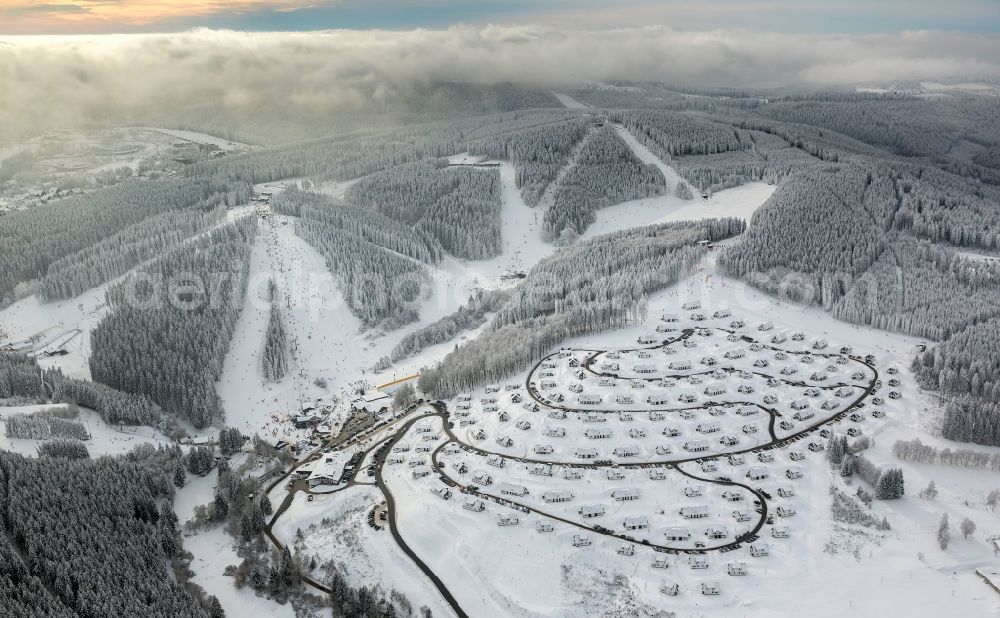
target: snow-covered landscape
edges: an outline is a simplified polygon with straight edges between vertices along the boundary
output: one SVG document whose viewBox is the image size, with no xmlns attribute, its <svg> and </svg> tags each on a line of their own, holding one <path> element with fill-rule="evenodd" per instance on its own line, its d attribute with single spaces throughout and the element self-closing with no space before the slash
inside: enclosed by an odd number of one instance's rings
<svg viewBox="0 0 1000 618">
<path fill-rule="evenodd" d="M 503 0 L 472 8 L 454 1 L 375 8 L 355 2 L 204 3 L 181 13 L 170 3 L 15 2 L 0 20 L 0 331 L 0 615 L 5 617 L 294 618 L 602 618 L 992 616 L 1000 612 L 1000 63 L 996 35 L 928 8 L 919 20 L 852 7 L 849 22 L 795 21 L 789 7 L 708 7 L 624 2 L 540 8 Z M 808 32 L 766 32 L 751 15 Z"/>
</svg>

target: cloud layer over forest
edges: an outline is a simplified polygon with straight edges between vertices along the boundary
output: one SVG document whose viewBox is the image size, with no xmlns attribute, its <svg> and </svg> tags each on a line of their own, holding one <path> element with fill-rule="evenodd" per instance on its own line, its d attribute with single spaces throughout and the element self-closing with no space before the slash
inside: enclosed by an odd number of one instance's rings
<svg viewBox="0 0 1000 618">
<path fill-rule="evenodd" d="M 309 113 L 364 109 L 368 104 L 389 99 L 400 85 L 438 81 L 519 82 L 552 86 L 581 80 L 659 80 L 694 86 L 768 87 L 795 84 L 821 85 L 966 76 L 994 79 L 1000 77 L 1000 46 L 995 36 L 936 32 L 911 32 L 881 35 L 801 35 L 722 30 L 702 32 L 678 31 L 659 26 L 601 31 L 566 31 L 536 26 L 486 26 L 400 32 L 378 31 L 339 31 L 296 33 L 248 33 L 202 30 L 166 35 L 119 35 L 80 37 L 12 37 L 0 40 L 0 110 L 0 136 L 18 130 L 127 119 L 171 117 L 172 110 L 206 107 L 248 114 L 255 112 Z"/>
</svg>

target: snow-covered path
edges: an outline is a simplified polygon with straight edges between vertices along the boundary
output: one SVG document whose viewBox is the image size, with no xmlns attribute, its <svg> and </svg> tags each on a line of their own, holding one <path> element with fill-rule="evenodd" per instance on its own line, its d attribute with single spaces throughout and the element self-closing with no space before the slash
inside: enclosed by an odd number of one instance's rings
<svg viewBox="0 0 1000 618">
<path fill-rule="evenodd" d="M 552 93 L 567 109 L 587 109 L 589 106 L 565 94 L 557 92 Z"/>
<path fill-rule="evenodd" d="M 614 125 L 623 140 L 643 163 L 655 165 L 663 173 L 669 190 L 663 195 L 624 202 L 597 211 L 595 221 L 581 237 L 590 238 L 607 233 L 651 224 L 722 217 L 736 217 L 746 220 L 771 196 L 776 187 L 760 182 L 751 182 L 715 193 L 708 199 L 696 198 L 684 201 L 673 194 L 673 190 L 681 179 L 674 168 L 668 165 L 643 145 L 625 127 Z"/>
</svg>

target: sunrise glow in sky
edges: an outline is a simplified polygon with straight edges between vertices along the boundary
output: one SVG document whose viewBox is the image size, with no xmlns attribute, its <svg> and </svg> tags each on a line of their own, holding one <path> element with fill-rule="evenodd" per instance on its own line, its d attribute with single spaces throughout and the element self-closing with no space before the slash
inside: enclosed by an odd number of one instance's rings
<svg viewBox="0 0 1000 618">
<path fill-rule="evenodd" d="M 937 0 L 649 0 L 0 0 L 0 35 L 35 34 L 88 34 L 142 32 L 174 32 L 199 27 L 255 31 L 301 31 L 327 29 L 387 29 L 442 28 L 460 24 L 537 24 L 573 28 L 602 29 L 660 24 L 680 29 L 706 30 L 720 28 L 779 32 L 838 33 L 865 33 L 928 30 L 981 33 L 1000 32 L 1000 0 L 959 0 L 945 3 Z"/>
</svg>

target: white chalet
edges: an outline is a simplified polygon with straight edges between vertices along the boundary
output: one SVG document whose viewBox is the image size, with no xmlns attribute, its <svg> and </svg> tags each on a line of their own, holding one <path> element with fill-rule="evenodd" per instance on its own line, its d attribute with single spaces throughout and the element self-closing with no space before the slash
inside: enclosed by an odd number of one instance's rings
<svg viewBox="0 0 1000 618">
<path fill-rule="evenodd" d="M 639 499 L 640 495 L 639 488 L 629 487 L 619 488 L 612 490 L 611 495 L 614 500 L 619 501 L 630 501 Z"/>
<path fill-rule="evenodd" d="M 665 530 L 664 535 L 668 541 L 686 541 L 690 539 L 691 535 L 689 528 L 679 527 L 670 527 Z"/>
<path fill-rule="evenodd" d="M 792 416 L 796 420 L 803 421 L 811 418 L 816 414 L 811 410 L 801 409 Z"/>
<path fill-rule="evenodd" d="M 572 546 L 577 547 L 590 546 L 592 543 L 590 539 L 579 534 L 575 534 L 572 539 Z"/>
<path fill-rule="evenodd" d="M 578 514 L 582 517 L 586 519 L 603 516 L 607 512 L 604 506 L 599 504 L 583 505 L 578 511 Z"/>
<path fill-rule="evenodd" d="M 759 544 L 751 544 L 749 549 L 751 556 L 756 557 L 763 557 L 769 555 L 769 546 L 765 543 L 761 543 Z"/>
<path fill-rule="evenodd" d="M 463 504 L 463 508 L 470 511 L 477 512 L 482 512 L 486 507 L 485 502 L 482 500 L 469 497 Z"/>
<path fill-rule="evenodd" d="M 714 433 L 720 431 L 721 427 L 717 421 L 707 421 L 697 425 L 696 430 L 700 433 L 706 434 L 710 433 Z"/>
<path fill-rule="evenodd" d="M 624 445 L 616 447 L 613 452 L 615 456 L 620 457 L 634 457 L 639 454 L 640 450 L 638 445 L 630 444 L 632 445 Z"/>
<path fill-rule="evenodd" d="M 528 464 L 528 470 L 529 474 L 540 476 L 552 476 L 552 467 L 550 464 L 538 463 Z"/>
<path fill-rule="evenodd" d="M 709 515 L 709 511 L 707 505 L 695 505 L 693 506 L 686 506 L 681 508 L 679 512 L 682 518 L 687 519 L 694 519 L 707 518 Z"/>
<path fill-rule="evenodd" d="M 547 503 L 552 503 L 567 502 L 572 500 L 574 496 L 573 493 L 567 490 L 554 490 L 552 491 L 547 491 L 542 493 L 542 500 Z"/>
<path fill-rule="evenodd" d="M 528 490 L 525 486 L 502 482 L 499 487 L 502 494 L 520 497 L 524 496 L 528 494 Z"/>
<path fill-rule="evenodd" d="M 649 526 L 648 518 L 645 516 L 633 516 L 629 517 L 626 517 L 624 521 L 624 528 L 627 530 L 636 530 L 647 529 Z"/>
<path fill-rule="evenodd" d="M 519 524 L 519 519 L 517 515 L 509 512 L 499 513 L 497 522 L 498 526 L 511 526 Z"/>
</svg>

